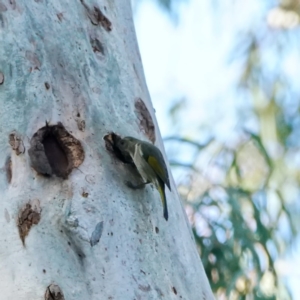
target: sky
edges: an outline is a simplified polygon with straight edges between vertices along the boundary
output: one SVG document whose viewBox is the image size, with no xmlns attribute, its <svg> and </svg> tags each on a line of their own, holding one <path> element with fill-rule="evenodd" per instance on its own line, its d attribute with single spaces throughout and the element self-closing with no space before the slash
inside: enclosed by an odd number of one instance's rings
<svg viewBox="0 0 300 300">
<path fill-rule="evenodd" d="M 185 136 L 195 138 L 201 142 L 208 139 L 208 133 L 211 133 L 223 142 L 229 139 L 238 124 L 238 104 L 235 92 L 235 87 L 240 71 L 239 65 L 230 64 L 228 59 L 239 31 L 260 19 L 264 10 L 263 1 L 248 0 L 236 1 L 237 5 L 231 6 L 228 1 L 224 1 L 217 11 L 213 11 L 210 1 L 191 0 L 180 7 L 179 13 L 180 17 L 176 26 L 167 15 L 153 1 L 145 0 L 138 7 L 135 12 L 135 22 L 138 41 L 143 63 L 147 84 L 150 93 L 162 136 L 166 137 L 175 133 L 178 129 L 173 126 L 170 120 L 169 110 L 173 103 L 182 98 L 187 99 L 180 128 L 181 133 Z M 280 260 L 278 266 L 291 288 L 294 295 L 300 295 L 300 272 L 292 268 L 295 261 L 300 265 L 299 250 L 291 250 L 290 259 Z M 287 72 L 299 74 L 299 69 L 292 59 L 287 65 Z M 203 130 L 198 131 L 200 123 Z M 204 134 L 199 136 L 199 131 Z"/>
<path fill-rule="evenodd" d="M 226 76 L 226 69 L 221 69 L 224 53 L 224 43 L 220 43 L 220 47 L 216 51 L 212 52 L 211 50 L 217 42 L 215 34 L 212 34 L 211 18 L 205 13 L 200 14 L 196 12 L 204 12 L 203 6 L 207 1 L 194 1 L 189 5 L 183 7 L 180 13 L 181 18 L 176 28 L 168 18 L 153 2 L 145 1 L 140 7 L 136 19 L 136 29 L 142 58 L 148 86 L 156 112 L 162 135 L 165 136 L 171 133 L 170 124 L 164 121 L 168 118 L 168 111 L 173 101 L 181 97 L 186 97 L 189 103 L 189 107 L 193 107 L 197 106 L 197 110 L 188 110 L 188 122 L 184 124 L 188 128 L 193 128 L 192 124 L 199 124 L 199 120 L 203 121 L 211 119 L 208 115 L 210 111 L 210 100 L 215 98 L 221 92 L 225 93 L 228 86 L 228 81 L 230 76 Z M 225 75 L 218 77 L 213 77 L 217 69 Z M 204 26 L 196 20 L 200 18 L 203 22 Z M 230 105 L 230 100 L 227 101 L 226 106 Z"/>
<path fill-rule="evenodd" d="M 188 118 L 183 125 L 184 134 L 192 136 L 200 132 L 195 125 L 200 123 L 210 129 L 218 138 L 223 139 L 228 137 L 237 123 L 235 95 L 233 89 L 233 83 L 238 77 L 238 66 L 229 65 L 228 59 L 239 24 L 246 26 L 252 10 L 257 9 L 256 1 L 245 0 L 244 4 L 247 8 L 247 14 L 240 14 L 240 7 L 235 7 L 236 12 L 231 7 L 231 13 L 219 14 L 219 18 L 215 18 L 212 13 L 213 8 L 208 1 L 190 0 L 188 4 L 182 4 L 180 11 L 180 19 L 176 27 L 165 13 L 152 1 L 143 1 L 135 16 L 136 30 L 148 86 L 156 112 L 162 136 L 172 135 L 172 128 L 168 122 L 168 111 L 174 101 L 181 97 L 188 99 L 187 110 Z M 224 10 L 221 6 L 218 10 Z"/>
</svg>

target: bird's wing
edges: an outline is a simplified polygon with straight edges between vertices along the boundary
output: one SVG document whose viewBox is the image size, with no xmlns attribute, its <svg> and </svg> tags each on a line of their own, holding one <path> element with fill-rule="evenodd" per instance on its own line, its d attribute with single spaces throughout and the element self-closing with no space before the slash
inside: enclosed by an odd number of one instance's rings
<svg viewBox="0 0 300 300">
<path fill-rule="evenodd" d="M 149 156 L 147 159 L 148 164 L 149 164 L 158 176 L 163 179 L 165 176 L 163 168 L 162 168 L 156 158 L 152 156 Z"/>
<path fill-rule="evenodd" d="M 155 157 L 150 155 L 149 157 L 148 155 L 147 161 L 148 163 L 154 171 L 167 186 L 168 186 L 169 190 L 171 190 L 168 176 L 168 171 L 162 166 L 159 163 Z"/>
<path fill-rule="evenodd" d="M 150 144 L 149 146 L 152 146 L 151 151 L 146 147 L 143 142 L 143 144 L 140 144 L 139 150 L 141 155 L 143 158 L 153 170 L 158 177 L 167 185 L 170 191 L 171 191 L 167 168 L 165 164 L 164 159 L 159 149 L 154 146 Z"/>
</svg>

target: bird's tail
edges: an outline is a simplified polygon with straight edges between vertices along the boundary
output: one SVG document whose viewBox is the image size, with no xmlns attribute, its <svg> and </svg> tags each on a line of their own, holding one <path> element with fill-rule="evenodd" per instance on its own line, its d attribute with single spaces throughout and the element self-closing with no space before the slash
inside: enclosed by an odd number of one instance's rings
<svg viewBox="0 0 300 300">
<path fill-rule="evenodd" d="M 163 206 L 163 215 L 167 222 L 168 218 L 168 211 L 166 198 L 165 191 L 165 186 L 163 181 L 159 178 L 158 179 L 158 184 L 157 188 L 160 194 L 161 199 Z"/>
</svg>

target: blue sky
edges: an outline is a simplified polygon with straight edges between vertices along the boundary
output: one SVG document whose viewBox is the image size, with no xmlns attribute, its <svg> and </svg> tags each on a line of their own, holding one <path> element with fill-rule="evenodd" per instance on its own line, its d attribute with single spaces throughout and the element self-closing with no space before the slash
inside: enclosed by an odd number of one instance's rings
<svg viewBox="0 0 300 300">
<path fill-rule="evenodd" d="M 187 113 L 188 117 L 183 125 L 183 133 L 193 136 L 199 134 L 199 130 L 194 124 L 205 126 L 221 139 L 226 139 L 233 129 L 237 125 L 236 106 L 233 84 L 238 76 L 238 66 L 228 65 L 228 57 L 238 30 L 242 25 L 246 27 L 250 21 L 251 11 L 258 10 L 257 1 L 244 0 L 244 7 L 234 6 L 227 0 L 227 5 L 219 7 L 219 11 L 227 10 L 227 13 L 212 13 L 212 8 L 209 1 L 190 0 L 188 4 L 182 5 L 180 11 L 180 20 L 178 26 L 174 26 L 165 13 L 158 8 L 154 1 L 143 1 L 138 10 L 135 17 L 137 35 L 148 86 L 156 112 L 162 135 L 166 136 L 172 133 L 170 123 L 166 122 L 168 118 L 168 110 L 174 100 L 182 96 L 188 99 Z"/>
</svg>

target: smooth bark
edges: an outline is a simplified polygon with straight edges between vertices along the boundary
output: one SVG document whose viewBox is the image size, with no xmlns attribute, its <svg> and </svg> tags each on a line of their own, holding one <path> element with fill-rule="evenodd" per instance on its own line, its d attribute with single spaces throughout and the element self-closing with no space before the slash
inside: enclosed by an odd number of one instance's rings
<svg viewBox="0 0 300 300">
<path fill-rule="evenodd" d="M 122 136 L 130 135 L 145 140 L 156 140 L 156 145 L 162 149 L 162 142 L 154 112 L 147 89 L 136 39 L 129 0 L 115 1 L 20 1 L 0 1 L 0 163 L 2 167 L 0 175 L 0 189 L 2 213 L 0 220 L 0 281 L 1 299 L 65 299 L 70 300 L 95 299 L 213 299 L 193 238 L 185 213 L 172 179 L 172 193 L 166 191 L 169 208 L 169 222 L 165 221 L 158 192 L 149 185 L 144 190 L 130 190 L 123 181 L 135 176 L 134 169 L 120 161 L 106 146 L 103 137 L 111 131 Z M 42 131 L 43 135 L 40 142 L 34 142 Z M 49 159 L 49 165 L 45 165 L 45 159 Z"/>
</svg>

